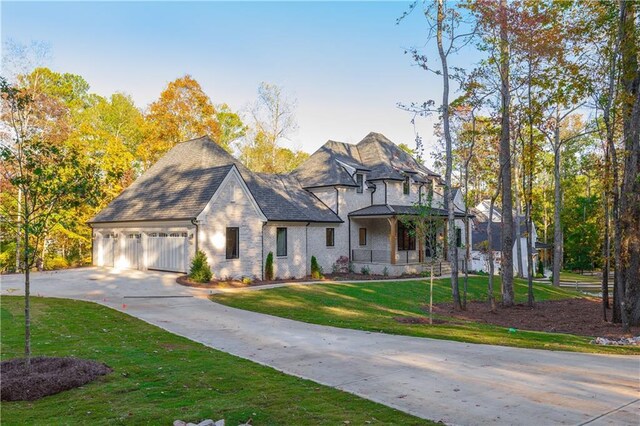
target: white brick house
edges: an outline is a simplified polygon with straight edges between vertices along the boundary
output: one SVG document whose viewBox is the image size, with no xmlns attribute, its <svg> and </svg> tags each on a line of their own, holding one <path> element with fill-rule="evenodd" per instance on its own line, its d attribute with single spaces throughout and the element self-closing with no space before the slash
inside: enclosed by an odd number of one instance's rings
<svg viewBox="0 0 640 426">
<path fill-rule="evenodd" d="M 274 276 L 281 278 L 303 277 L 310 274 L 310 258 L 314 255 L 325 272 L 330 272 L 340 256 L 348 257 L 356 270 L 366 267 L 373 273 L 382 273 L 384 269 L 391 275 L 420 271 L 428 254 L 397 220 L 402 215 L 412 214 L 413 205 L 429 192 L 433 193 L 434 205 L 433 214 L 444 217 L 441 177 L 420 164 L 381 134 L 371 133 L 356 145 L 329 141 L 289 175 L 254 174 L 207 137 L 196 139 L 178 144 L 89 222 L 93 229 L 93 264 L 102 266 L 187 272 L 190 260 L 198 249 L 204 251 L 216 278 L 239 277 L 263 278 L 265 261 L 269 252 L 274 254 Z M 459 231 L 458 246 L 466 245 L 470 233 Z M 463 221 L 457 218 L 455 227 L 463 229 Z M 456 215 L 462 217 L 461 207 L 457 204 Z"/>
</svg>

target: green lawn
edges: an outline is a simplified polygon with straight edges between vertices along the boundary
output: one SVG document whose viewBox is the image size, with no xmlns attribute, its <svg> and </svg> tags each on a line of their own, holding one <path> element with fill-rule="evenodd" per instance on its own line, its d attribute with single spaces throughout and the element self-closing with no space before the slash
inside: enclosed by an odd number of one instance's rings
<svg viewBox="0 0 640 426">
<path fill-rule="evenodd" d="M 92 303 L 58 299 L 32 298 L 33 338 L 33 355 L 74 356 L 102 361 L 114 369 L 113 373 L 85 386 L 32 402 L 1 402 L 2 425 L 39 424 L 44 425 L 79 424 L 172 424 L 174 420 L 199 421 L 208 418 L 216 420 L 224 418 L 228 425 L 236 425 L 253 418 L 253 425 L 279 425 L 354 424 L 399 424 L 404 425 L 433 424 L 392 409 L 310 381 L 296 378 L 266 367 L 209 348 L 181 337 L 176 336 L 129 316 Z M 23 297 L 4 297 L 1 301 L 1 356 L 3 360 L 21 356 L 23 349 Z"/>
<path fill-rule="evenodd" d="M 601 284 L 603 278 L 596 276 L 586 275 L 582 275 L 578 273 L 574 273 L 565 271 L 561 271 L 560 274 L 560 281 L 565 281 L 572 282 L 579 281 L 577 282 L 588 283 Z"/>
<path fill-rule="evenodd" d="M 640 348 L 608 347 L 590 345 L 591 338 L 564 334 L 524 331 L 519 330 L 515 333 L 510 333 L 504 327 L 468 322 L 453 324 L 432 325 L 399 323 L 393 318 L 426 316 L 425 312 L 420 308 L 428 302 L 428 284 L 424 281 L 412 281 L 303 285 L 284 287 L 269 290 L 237 292 L 210 296 L 213 301 L 234 307 L 312 323 L 347 328 L 423 337 L 427 337 L 468 342 L 533 348 L 587 352 L 614 353 L 640 353 Z M 544 284 L 535 284 L 534 291 L 536 301 L 579 297 L 578 293 Z M 468 300 L 486 300 L 487 277 L 469 277 Z M 450 301 L 450 280 L 434 280 L 434 303 Z M 516 280 L 515 289 L 517 301 L 526 302 L 527 283 L 523 280 Z M 500 284 L 497 278 L 495 287 L 499 293 Z"/>
</svg>

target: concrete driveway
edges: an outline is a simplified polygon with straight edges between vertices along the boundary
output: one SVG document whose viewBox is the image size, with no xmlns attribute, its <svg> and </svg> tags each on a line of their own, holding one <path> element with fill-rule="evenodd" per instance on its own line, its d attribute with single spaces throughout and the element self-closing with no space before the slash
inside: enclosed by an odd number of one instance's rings
<svg viewBox="0 0 640 426">
<path fill-rule="evenodd" d="M 523 349 L 381 334 L 313 325 L 227 307 L 211 302 L 206 298 L 208 291 L 183 287 L 175 283 L 176 274 L 87 268 L 57 272 L 32 274 L 32 294 L 92 301 L 111 307 L 208 346 L 302 377 L 337 388 L 427 419 L 440 420 L 448 424 L 509 424 L 640 425 L 640 357 L 595 355 Z M 1 276 L 1 294 L 23 294 L 22 276 Z"/>
</svg>

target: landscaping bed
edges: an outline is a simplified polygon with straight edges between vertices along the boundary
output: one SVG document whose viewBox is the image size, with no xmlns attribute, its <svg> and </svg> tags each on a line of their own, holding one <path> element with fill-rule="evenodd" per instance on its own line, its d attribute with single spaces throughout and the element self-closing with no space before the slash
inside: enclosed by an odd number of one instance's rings
<svg viewBox="0 0 640 426">
<path fill-rule="evenodd" d="M 2 378 L 0 382 L 0 393 L 2 401 L 31 401 L 39 399 L 45 396 L 52 395 L 84 385 L 112 372 L 111 368 L 99 362 L 71 357 L 36 357 L 31 359 L 31 367 L 27 369 L 24 357 L 0 362 L 0 374 Z"/>
<path fill-rule="evenodd" d="M 246 281 L 230 279 L 213 279 L 207 283 L 203 283 L 192 280 L 186 275 L 179 276 L 175 281 L 179 284 L 185 286 L 198 288 L 217 289 L 256 287 L 274 284 L 287 283 L 303 283 L 323 281 L 329 283 L 333 281 L 341 281 L 392 280 L 395 278 L 413 278 L 417 279 L 425 277 L 418 274 L 405 274 L 399 277 L 391 277 L 382 275 L 349 273 L 337 273 L 335 274 L 328 274 L 319 279 L 314 279 L 309 276 L 302 278 L 281 279 L 269 280 L 246 280 Z"/>
<path fill-rule="evenodd" d="M 622 333 L 620 324 L 613 324 L 602 320 L 602 310 L 601 301 L 595 298 L 571 298 L 573 299 L 551 300 L 536 302 L 533 308 L 520 304 L 507 308 L 498 305 L 496 312 L 491 312 L 489 305 L 485 302 L 472 301 L 467 303 L 467 310 L 462 312 L 454 310 L 452 303 L 442 303 L 434 305 L 434 312 L 442 322 L 444 316 L 462 320 L 491 324 L 507 328 L 555 333 L 564 333 L 592 337 L 604 337 L 615 338 L 637 336 L 640 332 L 640 327 L 633 327 L 631 333 L 626 334 Z M 611 318 L 611 310 L 607 311 L 608 318 Z M 423 310 L 428 311 L 428 306 L 424 306 Z"/>
</svg>

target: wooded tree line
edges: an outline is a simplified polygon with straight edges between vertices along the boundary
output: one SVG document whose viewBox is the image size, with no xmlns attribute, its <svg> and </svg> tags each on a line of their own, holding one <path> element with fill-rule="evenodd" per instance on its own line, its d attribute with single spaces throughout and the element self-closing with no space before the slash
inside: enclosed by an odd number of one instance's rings
<svg viewBox="0 0 640 426">
<path fill-rule="evenodd" d="M 136 105 L 131 97 L 121 92 L 104 97 L 91 92 L 89 84 L 82 76 L 37 67 L 9 78 L 2 78 L 2 153 L 0 263 L 3 272 L 22 270 L 25 264 L 46 269 L 52 269 L 89 263 L 91 256 L 91 230 L 85 223 L 178 142 L 208 135 L 222 147 L 240 158 L 252 171 L 282 173 L 297 167 L 308 155 L 300 151 L 284 148 L 281 143 L 295 131 L 295 100 L 288 98 L 281 87 L 265 83 L 259 85 L 257 101 L 242 114 L 212 100 L 193 77 L 186 75 L 169 83 L 156 100 L 143 109 Z M 82 177 L 86 185 L 81 191 L 64 187 L 67 199 L 63 202 L 55 192 L 31 191 L 28 185 L 43 181 L 48 169 L 50 178 L 61 182 L 61 188 L 75 181 L 71 176 Z M 32 249 L 26 259 L 20 249 L 26 246 L 24 232 L 25 213 L 33 214 L 39 221 L 28 239 Z M 44 202 L 42 210 L 51 210 L 47 216 L 38 216 L 30 210 L 39 202 Z"/>
<path fill-rule="evenodd" d="M 417 102 L 400 106 L 418 116 L 438 114 L 440 119 L 437 129 L 443 148 L 436 156 L 436 164 L 444 172 L 447 190 L 459 184 L 469 206 L 486 198 L 502 210 L 502 229 L 516 229 L 516 237 L 527 237 L 527 261 L 517 271 L 529 270 L 529 303 L 533 305 L 532 278 L 537 267 L 533 263 L 532 227 L 535 222 L 539 240 L 553 244 L 553 285 L 559 285 L 561 269 L 603 269 L 603 314 L 606 319 L 610 299 L 607 283 L 610 269 L 614 272 L 613 321 L 623 323 L 624 328 L 640 322 L 640 70 L 639 66 L 640 18 L 636 1 L 590 1 L 490 0 L 454 3 L 441 0 L 415 1 L 401 20 L 416 10 L 424 14 L 431 39 L 437 44 L 437 52 L 414 48 L 408 51 L 420 67 L 441 77 L 444 87 L 442 102 Z M 514 259 L 511 250 L 502 250 L 502 305 L 513 305 L 513 262 L 522 262 L 521 255 Z M 448 65 L 470 46 L 482 53 L 482 59 L 470 69 L 463 69 Z M 513 232 L 501 232 L 501 247 L 513 247 Z M 455 305 L 464 308 L 458 298 L 457 279 L 454 275 L 451 288 Z M 451 190 L 444 194 L 450 206 L 449 220 L 453 222 Z M 454 82 L 460 90 L 457 97 L 452 100 L 450 87 Z M 449 233 L 449 247 L 454 247 L 454 236 Z M 457 254 L 454 249 L 448 256 L 455 262 Z M 526 234 L 520 235 L 522 217 Z"/>
</svg>

